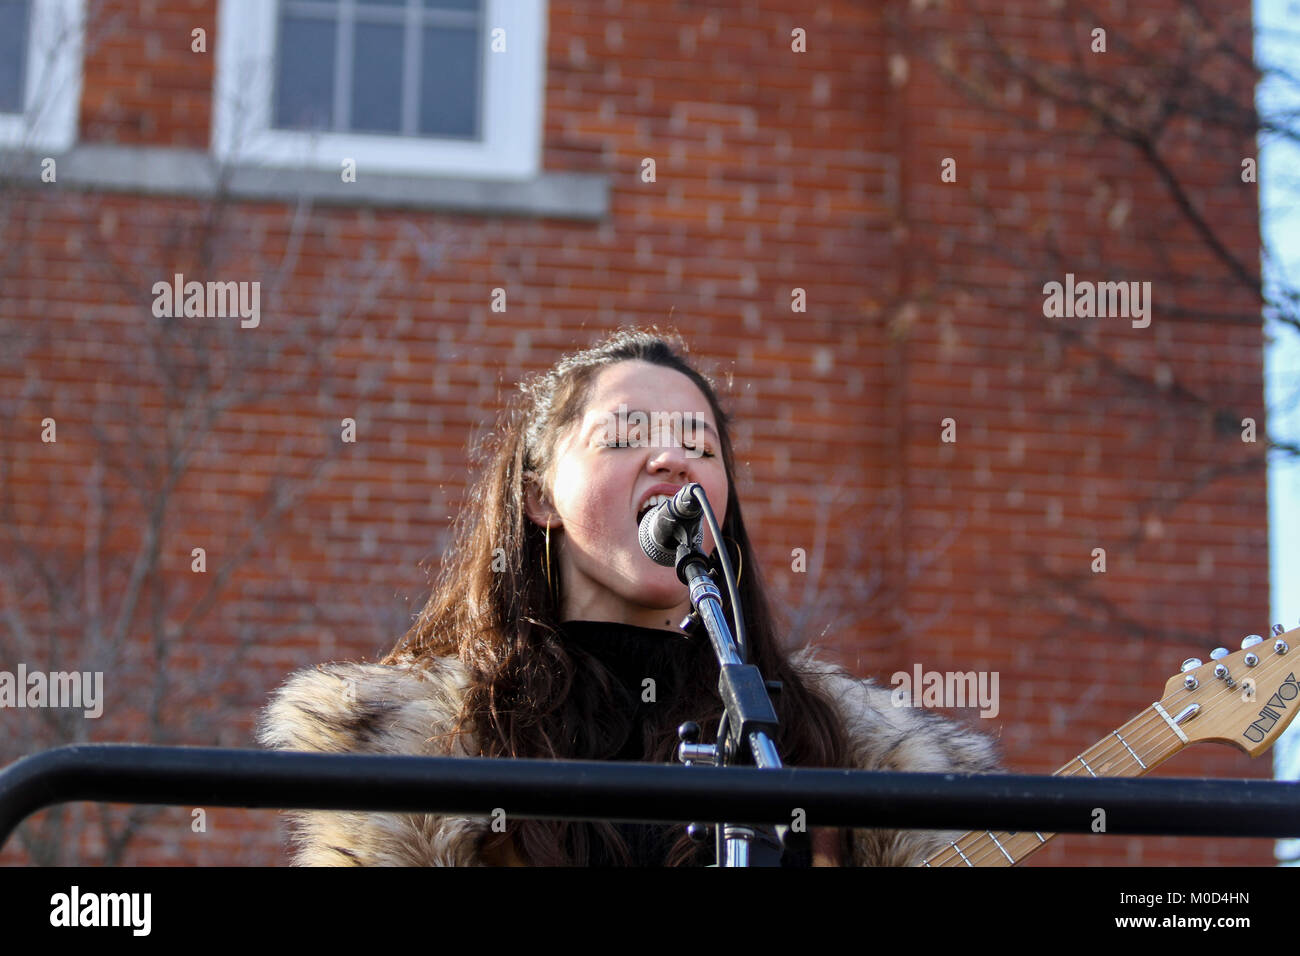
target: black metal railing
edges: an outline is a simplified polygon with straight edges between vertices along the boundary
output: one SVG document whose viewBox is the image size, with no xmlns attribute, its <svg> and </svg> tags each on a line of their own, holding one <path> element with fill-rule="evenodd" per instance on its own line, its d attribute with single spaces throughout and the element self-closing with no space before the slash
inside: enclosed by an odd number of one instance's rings
<svg viewBox="0 0 1300 956">
<path fill-rule="evenodd" d="M 96 744 L 61 747 L 22 758 L 0 771 L 0 848 L 27 815 L 57 803 L 84 801 L 185 806 L 426 812 L 488 817 L 497 809 L 522 817 L 682 822 L 790 823 L 799 809 L 810 826 L 1061 832 L 1092 832 L 1098 807 L 1105 811 L 1105 833 L 1126 834 L 1269 837 L 1300 836 L 1300 783 L 1253 780 L 1083 778 L 1001 774 L 967 775 L 787 768 L 779 769 L 689 767 L 613 762 L 348 755 L 192 747 Z"/>
</svg>

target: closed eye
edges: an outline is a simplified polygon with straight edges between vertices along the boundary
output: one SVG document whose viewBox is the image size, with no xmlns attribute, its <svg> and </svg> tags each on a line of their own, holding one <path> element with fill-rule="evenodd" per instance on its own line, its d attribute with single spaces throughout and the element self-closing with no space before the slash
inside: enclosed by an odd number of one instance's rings
<svg viewBox="0 0 1300 956">
<path fill-rule="evenodd" d="M 601 442 L 599 447 L 632 447 L 632 443 L 613 441 L 611 442 Z M 707 458 L 712 458 L 717 457 L 715 453 L 707 450 L 702 453 L 702 457 Z M 685 445 L 684 448 L 691 451 L 696 451 L 700 446 Z M 639 446 L 641 443 L 635 443 Z"/>
</svg>

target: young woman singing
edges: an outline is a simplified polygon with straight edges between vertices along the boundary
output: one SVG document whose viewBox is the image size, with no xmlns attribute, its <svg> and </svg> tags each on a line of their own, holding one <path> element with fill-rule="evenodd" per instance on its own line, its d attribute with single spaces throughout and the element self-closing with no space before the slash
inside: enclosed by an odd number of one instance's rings
<svg viewBox="0 0 1300 956">
<path fill-rule="evenodd" d="M 810 649 L 784 651 L 737 495 L 730 423 L 710 381 L 688 362 L 675 339 L 628 329 L 567 358 L 528 384 L 503 415 L 485 467 L 472 488 L 432 596 L 410 629 L 381 663 L 332 663 L 295 673 L 275 694 L 260 719 L 259 738 L 266 747 L 320 752 L 674 762 L 678 725 L 693 719 L 709 742 L 723 710 L 717 692 L 718 664 L 701 623 L 685 636 L 677 627 L 692 608 L 674 569 L 651 563 L 638 543 L 638 519 L 652 500 L 693 481 L 701 484 L 718 516 L 737 571 L 752 663 L 783 687 L 774 702 L 781 723 L 775 744 L 785 766 L 980 773 L 997 769 L 990 739 L 928 712 L 892 707 L 889 692 L 816 658 Z M 693 843 L 684 825 L 670 826 L 509 819 L 504 832 L 493 832 L 488 818 L 402 813 L 293 811 L 295 863 L 309 865 L 705 865 L 714 861 L 714 842 Z M 821 865 L 906 865 L 918 862 L 954 835 L 921 831 L 813 830 L 814 862 Z M 716 545 L 706 529 L 703 550 L 716 558 Z"/>
</svg>

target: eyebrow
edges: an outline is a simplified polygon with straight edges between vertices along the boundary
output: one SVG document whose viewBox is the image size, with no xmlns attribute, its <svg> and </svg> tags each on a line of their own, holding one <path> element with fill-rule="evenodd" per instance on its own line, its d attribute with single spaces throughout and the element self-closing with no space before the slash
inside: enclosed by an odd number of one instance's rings
<svg viewBox="0 0 1300 956">
<path fill-rule="evenodd" d="M 708 431 L 717 441 L 717 433 L 708 422 L 700 418 L 696 419 L 693 413 L 668 413 L 660 412 L 659 415 L 665 415 L 680 414 L 685 422 L 688 417 L 704 430 Z M 653 414 L 643 409 L 627 409 L 626 416 L 638 413 L 645 415 L 653 422 Z M 601 424 L 601 418 L 595 418 L 592 424 L 586 430 L 588 435 Z M 618 409 L 610 409 L 605 414 L 614 416 L 617 420 L 619 414 Z"/>
</svg>

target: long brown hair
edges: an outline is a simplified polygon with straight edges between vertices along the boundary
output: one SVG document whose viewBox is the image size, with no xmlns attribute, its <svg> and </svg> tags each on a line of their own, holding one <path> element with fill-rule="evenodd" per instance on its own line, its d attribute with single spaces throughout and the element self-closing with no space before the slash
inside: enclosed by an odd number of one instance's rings
<svg viewBox="0 0 1300 956">
<path fill-rule="evenodd" d="M 605 759 L 615 754 L 627 731 L 606 718 L 612 680 L 597 661 L 567 647 L 556 631 L 561 622 L 563 582 L 547 587 L 545 533 L 525 513 L 526 490 L 534 475 L 549 476 L 559 438 L 582 417 L 597 374 L 615 363 L 640 359 L 685 374 L 707 398 L 716 423 L 728 484 L 728 504 L 721 531 L 734 547 L 732 561 L 741 567 L 739 586 L 751 657 L 766 678 L 784 683 L 774 702 L 781 724 L 776 746 L 787 765 L 844 767 L 847 753 L 846 734 L 831 704 L 801 681 L 780 647 L 777 626 L 735 492 L 731 423 L 710 380 L 681 357 L 686 350 L 678 336 L 655 329 L 622 329 L 590 348 L 565 357 L 549 371 L 520 386 L 485 449 L 483 467 L 454 526 L 452 545 L 432 594 L 413 625 L 385 659 L 385 663 L 418 663 L 421 658 L 457 655 L 466 667 L 469 682 L 456 730 L 472 728 L 484 756 L 562 759 Z M 689 719 L 701 724 L 704 741 L 713 741 L 723 709 L 717 691 L 717 663 L 707 641 L 700 641 L 681 688 L 641 726 L 646 761 L 673 763 L 677 725 Z M 627 844 L 611 824 L 514 819 L 505 830 L 525 860 L 536 865 L 585 865 L 592 856 L 594 840 L 603 841 L 603 858 L 630 863 Z M 667 859 L 669 866 L 698 862 L 706 849 L 690 841 L 682 824 Z M 559 575 L 559 562 L 552 563 L 551 577 Z"/>
</svg>

